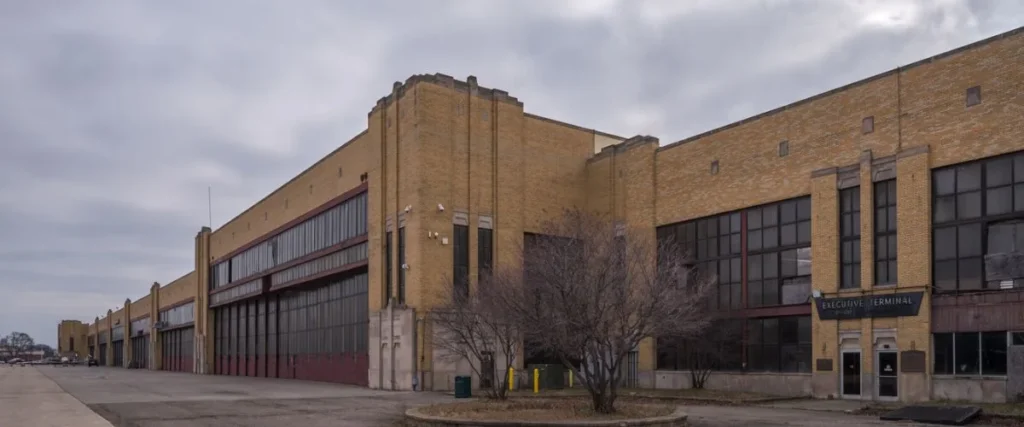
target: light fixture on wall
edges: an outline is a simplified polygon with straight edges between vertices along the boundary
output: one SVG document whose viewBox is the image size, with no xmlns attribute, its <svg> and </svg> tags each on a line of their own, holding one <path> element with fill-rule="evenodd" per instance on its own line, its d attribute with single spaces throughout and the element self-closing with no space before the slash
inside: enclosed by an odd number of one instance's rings
<svg viewBox="0 0 1024 427">
<path fill-rule="evenodd" d="M 445 209 L 443 205 L 439 203 L 438 203 L 437 207 L 439 212 L 443 212 Z"/>
<path fill-rule="evenodd" d="M 813 291 L 812 289 L 812 297 L 815 298 L 821 298 L 822 296 L 822 291 L 818 289 L 814 289 Z"/>
<path fill-rule="evenodd" d="M 406 213 L 409 213 L 412 209 L 412 205 L 408 205 L 404 208 L 404 212 Z"/>
</svg>

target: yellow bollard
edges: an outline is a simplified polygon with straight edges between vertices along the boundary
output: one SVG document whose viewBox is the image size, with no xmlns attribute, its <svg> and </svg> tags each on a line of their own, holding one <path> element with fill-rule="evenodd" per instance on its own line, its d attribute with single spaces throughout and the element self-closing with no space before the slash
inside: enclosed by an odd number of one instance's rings
<svg viewBox="0 0 1024 427">
<path fill-rule="evenodd" d="M 539 393 L 539 369 L 535 368 L 533 374 L 533 382 L 534 394 Z"/>
<path fill-rule="evenodd" d="M 569 370 L 569 376 L 568 378 L 569 388 L 573 388 L 573 371 L 571 370 Z"/>
<path fill-rule="evenodd" d="M 514 373 L 515 369 L 513 368 L 509 368 L 508 381 L 508 388 L 510 391 L 514 390 Z"/>
</svg>

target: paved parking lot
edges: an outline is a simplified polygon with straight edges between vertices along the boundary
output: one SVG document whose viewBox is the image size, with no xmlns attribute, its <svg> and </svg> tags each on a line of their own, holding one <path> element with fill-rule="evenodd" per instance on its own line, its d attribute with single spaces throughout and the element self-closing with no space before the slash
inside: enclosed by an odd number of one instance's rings
<svg viewBox="0 0 1024 427">
<path fill-rule="evenodd" d="M 198 375 L 166 372 L 77 366 L 68 368 L 41 366 L 22 370 L 36 373 L 35 382 L 46 384 L 33 386 L 70 408 L 91 409 L 117 427 L 190 427 L 283 426 L 294 427 L 341 426 L 375 427 L 395 425 L 408 407 L 454 400 L 449 396 L 438 393 L 388 392 L 328 383 L 258 378 Z M 906 426 L 910 424 L 883 422 L 876 417 L 854 416 L 841 413 L 776 407 L 739 407 L 694 406 L 686 408 L 692 425 L 704 427 L 733 426 L 799 426 L 816 427 L 824 425 L 863 426 Z M 49 424 L 26 422 L 12 425 L 45 426 Z M 72 424 L 51 424 L 94 427 L 77 421 Z M 72 396 L 86 405 L 79 404 Z"/>
<path fill-rule="evenodd" d="M 48 379 L 35 368 L 28 366 L 12 366 L 0 363 L 0 426 L 64 427 L 68 426 L 85 427 L 110 427 L 110 423 L 99 416 L 73 397 L 64 392 L 58 385 Z"/>
<path fill-rule="evenodd" d="M 360 387 L 304 381 L 241 377 L 197 375 L 156 371 L 77 367 L 67 368 L 45 366 L 36 368 L 66 391 L 116 426 L 160 427 L 309 426 L 387 426 L 393 424 L 409 406 L 452 400 L 448 396 L 432 393 L 397 392 L 375 391 Z"/>
</svg>

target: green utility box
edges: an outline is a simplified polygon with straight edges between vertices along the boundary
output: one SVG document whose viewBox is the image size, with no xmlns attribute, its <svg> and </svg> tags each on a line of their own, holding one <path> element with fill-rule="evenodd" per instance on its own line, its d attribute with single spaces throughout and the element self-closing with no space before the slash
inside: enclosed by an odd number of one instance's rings
<svg viewBox="0 0 1024 427">
<path fill-rule="evenodd" d="M 559 364 L 537 364 L 528 366 L 531 386 L 533 381 L 534 369 L 539 369 L 539 381 L 540 389 L 551 390 L 560 390 L 565 388 L 565 369 L 563 365 Z"/>
<path fill-rule="evenodd" d="M 454 397 L 458 399 L 467 398 L 472 398 L 472 383 L 471 376 L 456 376 L 454 380 Z"/>
</svg>

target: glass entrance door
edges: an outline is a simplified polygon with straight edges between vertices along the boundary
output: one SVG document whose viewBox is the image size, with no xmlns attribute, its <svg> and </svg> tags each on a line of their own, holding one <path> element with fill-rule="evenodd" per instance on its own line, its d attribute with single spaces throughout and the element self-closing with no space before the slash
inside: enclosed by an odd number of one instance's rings
<svg viewBox="0 0 1024 427">
<path fill-rule="evenodd" d="M 878 396 L 884 398 L 898 398 L 898 359 L 897 352 L 891 351 L 879 351 L 878 356 Z"/>
<path fill-rule="evenodd" d="M 860 396 L 861 392 L 861 361 L 860 352 L 844 352 L 842 355 L 842 396 Z"/>
</svg>

